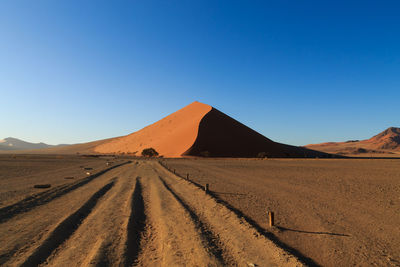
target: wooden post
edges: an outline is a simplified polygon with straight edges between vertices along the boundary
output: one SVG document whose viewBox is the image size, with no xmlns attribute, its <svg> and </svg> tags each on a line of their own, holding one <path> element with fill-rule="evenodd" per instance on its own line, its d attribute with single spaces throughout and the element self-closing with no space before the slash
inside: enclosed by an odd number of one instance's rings
<svg viewBox="0 0 400 267">
<path fill-rule="evenodd" d="M 204 189 L 207 194 L 209 190 L 209 184 L 206 184 Z"/>
<path fill-rule="evenodd" d="M 272 227 L 274 226 L 274 212 L 270 211 L 268 211 L 269 226 Z"/>
</svg>

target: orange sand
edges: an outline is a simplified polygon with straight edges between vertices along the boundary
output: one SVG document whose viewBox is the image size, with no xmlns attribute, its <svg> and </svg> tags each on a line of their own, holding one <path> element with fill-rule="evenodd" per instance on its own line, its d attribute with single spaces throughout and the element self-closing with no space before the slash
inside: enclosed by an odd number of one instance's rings
<svg viewBox="0 0 400 267">
<path fill-rule="evenodd" d="M 153 147 L 161 155 L 168 157 L 179 157 L 192 146 L 196 139 L 198 132 L 200 121 L 213 107 L 196 101 L 180 110 L 164 118 L 157 122 L 129 135 L 121 137 L 95 147 L 94 151 L 100 153 L 136 153 L 136 155 L 140 155 L 142 150 L 146 148 Z"/>
</svg>

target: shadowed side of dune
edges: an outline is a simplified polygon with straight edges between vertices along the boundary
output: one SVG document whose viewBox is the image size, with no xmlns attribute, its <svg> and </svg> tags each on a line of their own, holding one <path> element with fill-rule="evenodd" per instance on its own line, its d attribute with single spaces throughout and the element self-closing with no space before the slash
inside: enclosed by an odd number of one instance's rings
<svg viewBox="0 0 400 267">
<path fill-rule="evenodd" d="M 326 153 L 316 151 L 299 147 L 277 143 L 269 139 L 239 122 L 216 109 L 212 108 L 210 112 L 205 115 L 200 122 L 197 137 L 194 143 L 188 150 L 183 153 L 183 156 L 199 156 L 222 157 L 256 157 L 262 154 L 267 157 L 277 157 L 281 158 L 288 157 L 331 157 L 331 155 Z"/>
</svg>

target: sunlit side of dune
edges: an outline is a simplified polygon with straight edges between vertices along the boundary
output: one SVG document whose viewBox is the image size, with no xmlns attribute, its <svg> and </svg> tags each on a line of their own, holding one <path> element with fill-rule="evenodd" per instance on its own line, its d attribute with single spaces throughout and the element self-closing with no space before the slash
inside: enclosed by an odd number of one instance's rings
<svg viewBox="0 0 400 267">
<path fill-rule="evenodd" d="M 157 122 L 129 135 L 117 138 L 111 141 L 95 147 L 94 151 L 100 153 L 136 153 L 136 155 L 140 155 L 141 151 L 146 148 L 153 147 L 161 155 L 168 157 L 179 157 L 193 145 L 197 137 L 200 122 L 202 119 L 212 108 L 211 106 L 198 102 L 193 102 L 193 103 L 164 118 Z"/>
</svg>

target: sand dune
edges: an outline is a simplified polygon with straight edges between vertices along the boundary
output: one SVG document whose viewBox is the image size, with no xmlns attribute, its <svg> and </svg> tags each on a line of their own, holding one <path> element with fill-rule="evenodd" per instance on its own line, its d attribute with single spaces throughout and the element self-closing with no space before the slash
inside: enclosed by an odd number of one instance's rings
<svg viewBox="0 0 400 267">
<path fill-rule="evenodd" d="M 164 118 L 157 122 L 129 135 L 121 137 L 106 143 L 100 145 L 95 148 L 94 151 L 100 153 L 136 153 L 138 156 L 144 148 L 154 147 L 160 155 L 171 157 L 180 157 L 196 140 L 199 124 L 202 119 L 212 108 L 211 106 L 197 102 L 195 102 Z"/>
<path fill-rule="evenodd" d="M 299 147 L 287 145 L 275 142 L 271 140 L 214 108 L 206 114 L 200 122 L 197 139 L 194 143 L 183 155 L 192 155 L 196 156 L 207 155 L 213 157 L 257 157 L 259 153 L 263 153 L 268 157 L 330 157 L 327 154 Z"/>
<path fill-rule="evenodd" d="M 152 147 L 165 157 L 200 156 L 223 157 L 257 157 L 261 151 L 268 157 L 326 157 L 331 156 L 324 153 L 318 152 L 303 148 L 276 143 L 230 117 L 210 106 L 199 102 L 194 102 L 186 107 L 139 131 L 126 136 L 115 139 L 97 146 L 94 151 L 100 153 L 134 153 L 139 155 L 144 148 Z"/>
</svg>

